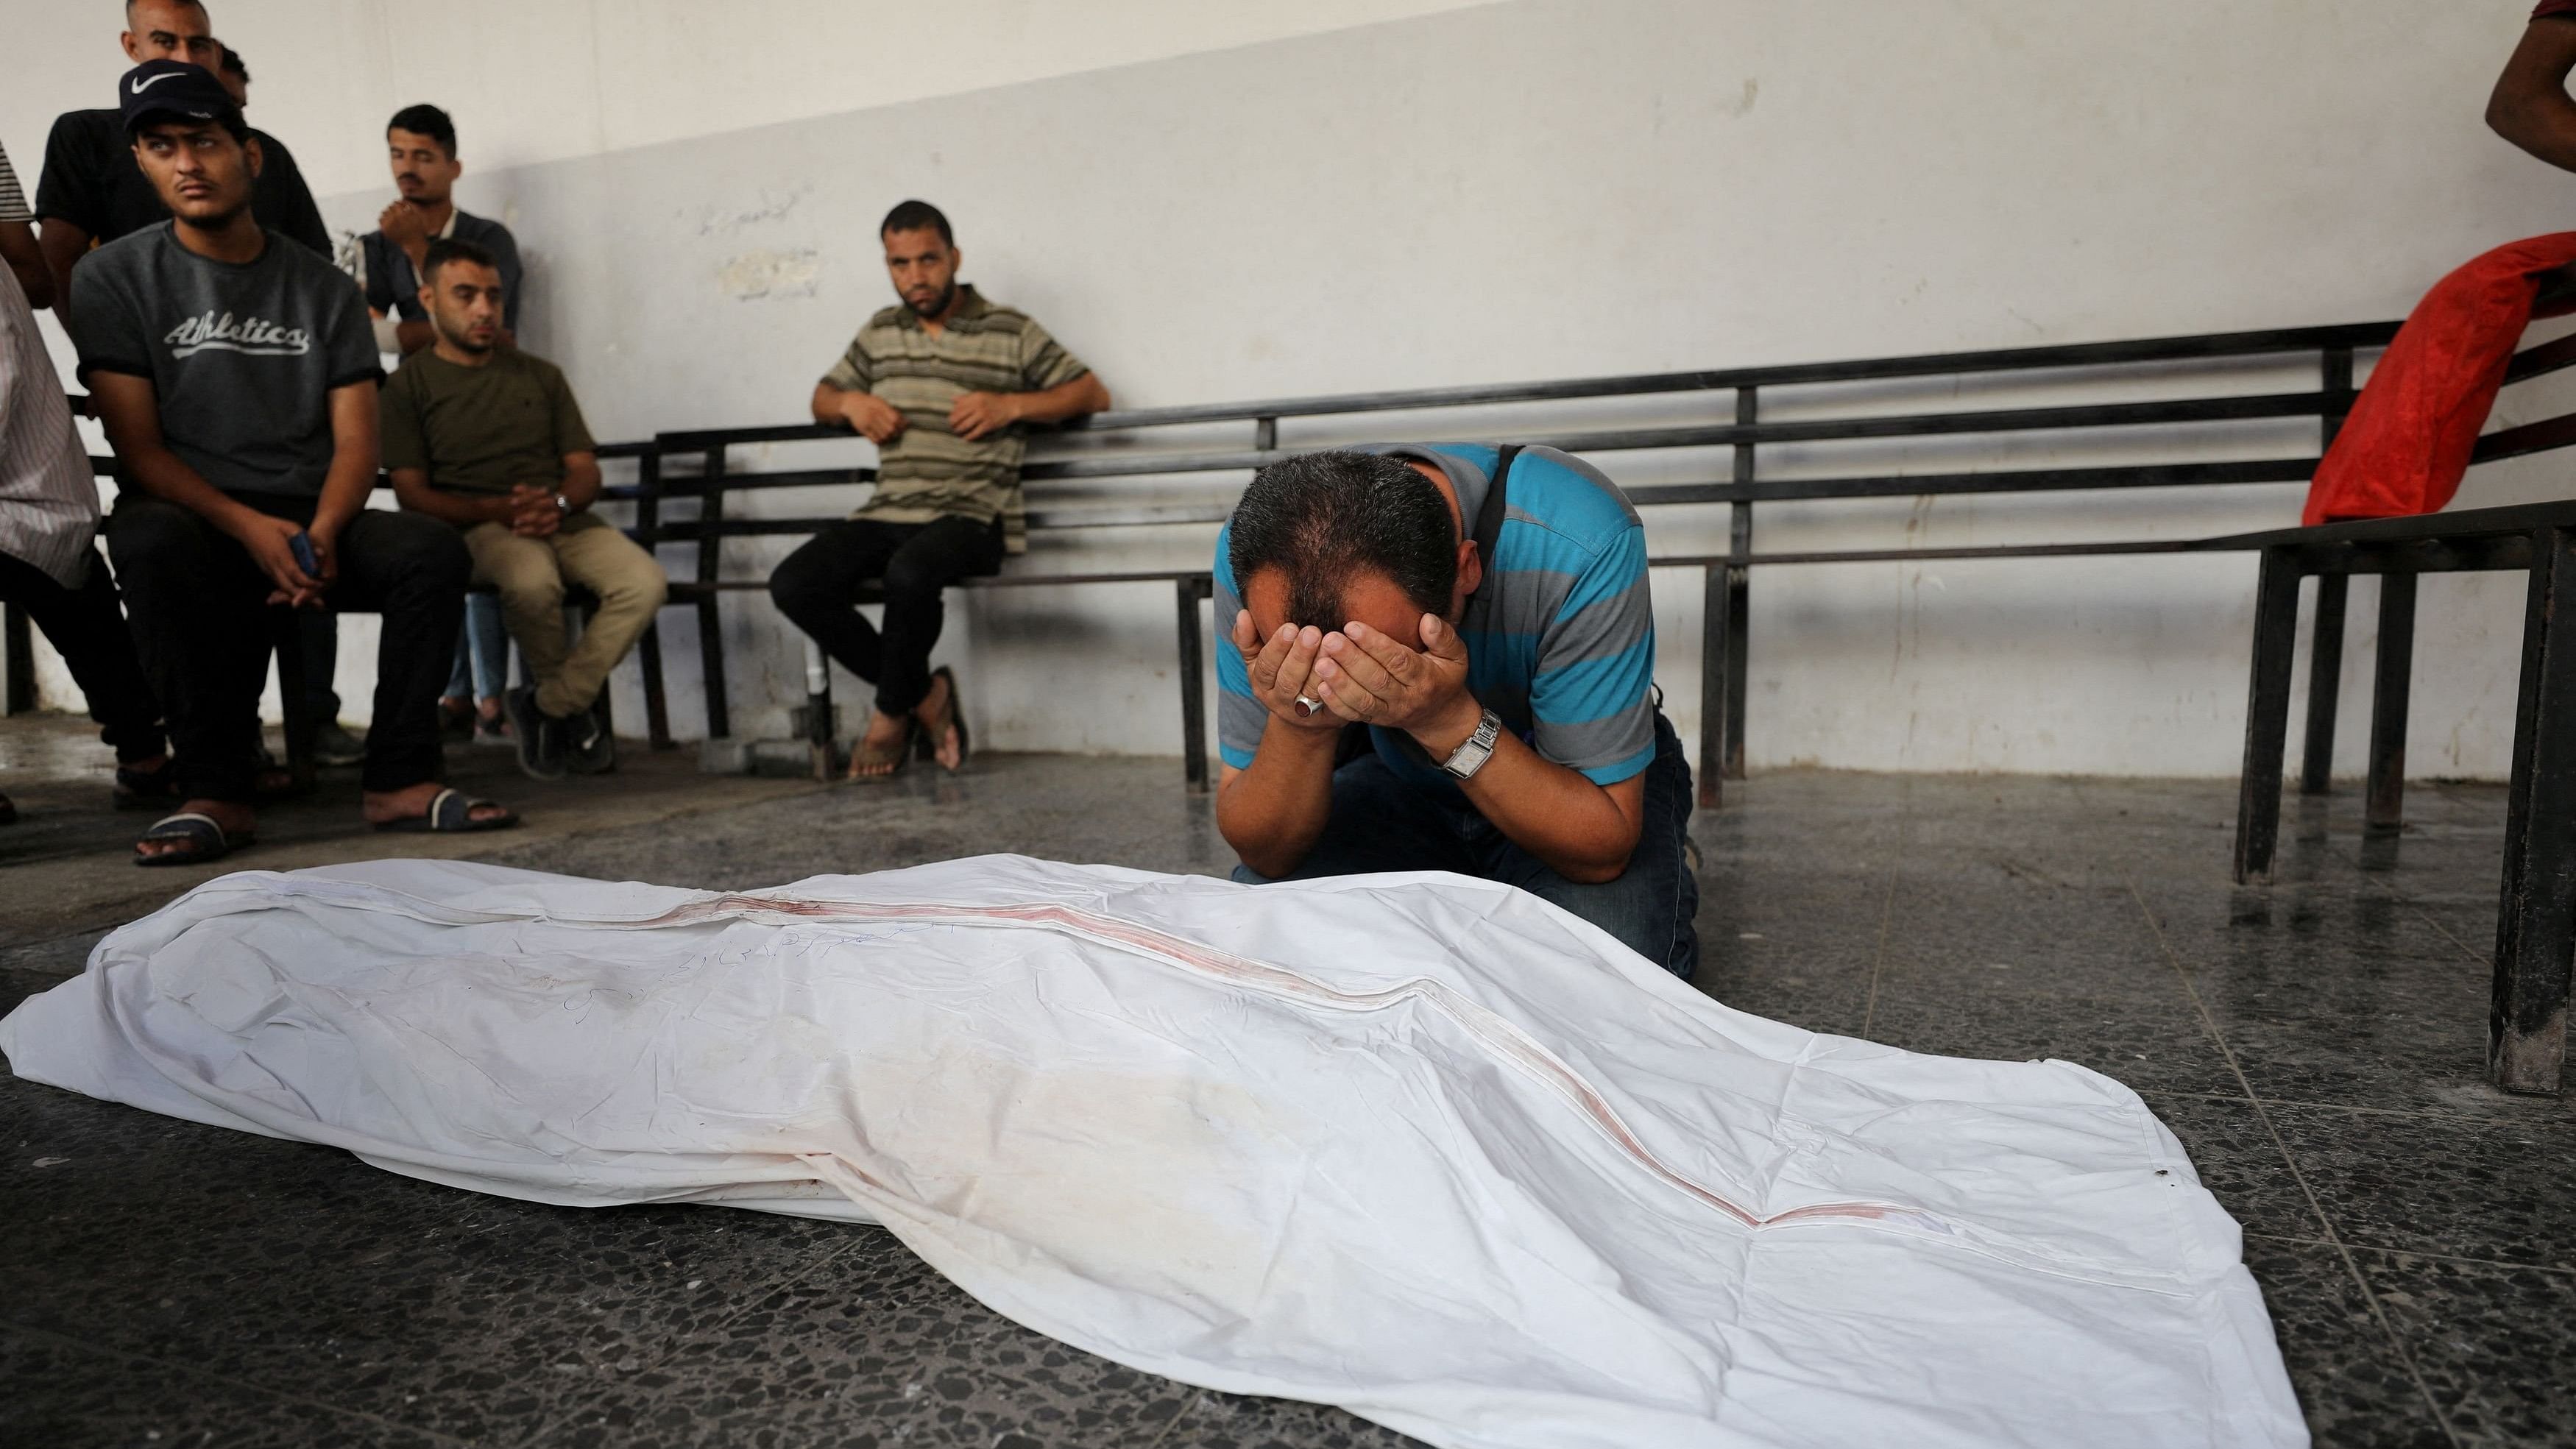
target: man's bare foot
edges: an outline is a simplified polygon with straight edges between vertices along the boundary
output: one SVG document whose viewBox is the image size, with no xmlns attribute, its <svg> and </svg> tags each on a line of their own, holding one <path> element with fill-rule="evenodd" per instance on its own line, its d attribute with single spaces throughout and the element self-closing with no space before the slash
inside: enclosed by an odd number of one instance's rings
<svg viewBox="0 0 2576 1449">
<path fill-rule="evenodd" d="M 911 720 L 873 710 L 869 724 L 852 754 L 846 778 L 857 780 L 888 776 L 901 766 L 911 740 Z"/>
<path fill-rule="evenodd" d="M 941 672 L 933 675 L 929 690 L 914 711 L 914 718 L 931 740 L 934 758 L 944 770 L 954 773 L 963 762 L 963 748 L 952 707 L 953 693 L 948 673 Z"/>
<path fill-rule="evenodd" d="M 237 841 L 254 834 L 255 812 L 248 803 L 196 798 L 181 802 L 174 814 L 201 814 L 215 821 L 227 839 Z M 155 840 L 139 840 L 134 847 L 139 858 L 156 858 L 167 855 L 196 852 L 193 843 L 185 839 L 166 838 Z"/>
<path fill-rule="evenodd" d="M 423 817 L 428 814 L 432 801 L 447 787 L 432 780 L 394 791 L 362 793 L 362 811 L 364 819 L 372 825 Z M 477 822 L 503 819 L 511 814 L 506 808 L 490 802 L 478 802 L 467 818 Z"/>
</svg>

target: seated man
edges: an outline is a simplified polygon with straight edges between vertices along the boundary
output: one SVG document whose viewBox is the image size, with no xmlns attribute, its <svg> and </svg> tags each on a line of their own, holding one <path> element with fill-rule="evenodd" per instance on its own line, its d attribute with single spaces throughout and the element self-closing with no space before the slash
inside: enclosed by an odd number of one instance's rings
<svg viewBox="0 0 2576 1449">
<path fill-rule="evenodd" d="M 609 674 L 651 623 L 666 594 L 666 578 L 652 556 L 589 510 L 602 484 L 593 441 L 560 369 L 532 354 L 499 345 L 507 291 L 495 258 L 472 243 L 442 239 L 427 249 L 418 299 L 437 334 L 431 347 L 410 354 L 385 390 L 381 410 L 382 456 L 403 507 L 461 529 L 476 582 L 493 584 L 534 683 L 505 696 L 522 770 L 538 779 L 556 779 L 569 768 L 598 774 L 614 768 L 613 742 L 598 704 Z M 599 598 L 600 608 L 577 642 L 567 646 L 562 606 L 567 578 Z"/>
<path fill-rule="evenodd" d="M 134 155 L 174 216 L 98 249 L 72 273 L 68 325 L 125 483 L 107 531 L 138 651 L 168 717 L 184 805 L 137 842 L 139 865 L 210 861 L 251 840 L 270 603 L 372 610 L 382 615 L 379 673 L 362 781 L 364 817 L 381 829 L 484 830 L 515 822 L 508 810 L 443 787 L 435 698 L 445 678 L 470 563 L 454 533 L 420 517 L 364 508 L 376 476 L 376 354 L 359 293 L 327 260 L 260 228 L 249 210 L 261 151 L 211 72 L 181 62 L 153 61 L 130 71 L 118 87 Z"/>
<path fill-rule="evenodd" d="M 114 798 L 118 806 L 159 804 L 174 800 L 160 712 L 137 662 L 115 585 L 95 547 L 100 505 L 92 471 L 24 288 L 50 288 L 50 277 L 37 257 L 26 210 L 5 152 L 0 153 L 0 287 L 0 601 L 23 609 L 61 654 L 118 761 Z M 0 825 L 16 820 L 15 806 L 0 794 Z"/>
<path fill-rule="evenodd" d="M 918 733 L 941 766 L 953 772 L 963 764 L 967 741 L 951 673 L 930 671 L 928 658 L 942 625 L 942 591 L 960 578 L 997 572 L 1005 554 L 1025 552 L 1019 423 L 1051 423 L 1109 407 L 1108 393 L 1088 368 L 1024 313 L 992 303 L 954 279 L 962 258 L 944 214 L 923 201 L 905 201 L 880 224 L 886 264 L 902 305 L 876 312 L 814 391 L 810 406 L 816 421 L 850 427 L 879 445 L 876 492 L 849 520 L 819 532 L 779 565 L 769 583 L 775 605 L 834 661 L 877 686 L 873 717 L 851 754 L 850 775 L 862 779 L 891 775 L 907 757 Z M 856 609 L 861 586 L 881 578 L 885 595 L 882 633 Z"/>
<path fill-rule="evenodd" d="M 1444 444 L 1303 455 L 1261 470 L 1219 538 L 1214 568 L 1220 641 L 1220 830 L 1244 862 L 1235 878 L 1249 882 L 1389 871 L 1444 870 L 1517 885 L 1595 924 L 1659 965 L 1687 979 L 1697 964 L 1697 886 L 1684 855 L 1693 784 L 1679 741 L 1658 708 L 1652 684 L 1654 641 L 1643 528 L 1620 489 L 1586 463 L 1556 450 Z M 1370 749 L 1336 768 L 1345 726 L 1367 725 Z"/>
</svg>

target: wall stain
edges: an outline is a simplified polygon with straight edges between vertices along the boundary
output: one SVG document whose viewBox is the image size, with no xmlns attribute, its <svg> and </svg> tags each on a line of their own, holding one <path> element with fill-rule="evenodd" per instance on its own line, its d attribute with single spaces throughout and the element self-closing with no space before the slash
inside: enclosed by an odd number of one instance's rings
<svg viewBox="0 0 2576 1449">
<path fill-rule="evenodd" d="M 821 266 L 819 252 L 811 247 L 781 251 L 759 250 L 733 257 L 719 269 L 717 277 L 720 290 L 737 301 L 783 298 L 811 297 L 816 294 Z"/>
</svg>

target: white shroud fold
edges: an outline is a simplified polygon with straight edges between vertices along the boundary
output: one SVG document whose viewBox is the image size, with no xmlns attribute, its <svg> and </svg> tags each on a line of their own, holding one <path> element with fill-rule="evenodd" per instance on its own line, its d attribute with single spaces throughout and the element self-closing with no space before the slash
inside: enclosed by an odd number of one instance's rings
<svg viewBox="0 0 2576 1449">
<path fill-rule="evenodd" d="M 20 1076 L 200 1122 L 343 1147 L 384 1169 L 483 1192 L 572 1206 L 686 1200 L 880 1223 L 969 1293 L 1014 1320 L 1127 1365 L 1218 1389 L 1330 1402 L 1442 1446 L 1973 1445 L 2301 1445 L 2307 1438 L 2234 1226 L 2135 1093 L 2078 1065 L 1940 1059 L 1798 1030 L 1717 1005 L 1574 917 L 1512 889 L 1435 873 L 1268 887 L 989 857 L 730 895 L 419 860 L 222 877 L 103 940 L 85 972 L 0 1021 L 0 1046 Z"/>
</svg>

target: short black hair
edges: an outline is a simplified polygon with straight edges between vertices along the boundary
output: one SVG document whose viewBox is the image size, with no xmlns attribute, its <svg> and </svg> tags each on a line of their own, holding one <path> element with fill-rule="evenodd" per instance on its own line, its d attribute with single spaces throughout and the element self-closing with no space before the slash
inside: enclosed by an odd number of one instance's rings
<svg viewBox="0 0 2576 1449">
<path fill-rule="evenodd" d="M 387 132 L 401 130 L 430 137 L 438 143 L 451 161 L 456 158 L 456 138 L 452 121 L 448 113 L 433 105 L 422 103 L 407 106 L 396 112 L 387 124 Z"/>
<path fill-rule="evenodd" d="M 252 78 L 240 54 L 228 45 L 223 45 L 219 69 L 239 77 L 246 85 Z"/>
<path fill-rule="evenodd" d="M 1289 621 L 1328 630 L 1341 627 L 1343 594 L 1358 575 L 1384 573 L 1424 612 L 1446 617 L 1456 578 L 1458 534 L 1449 504 L 1432 482 L 1399 457 L 1328 450 L 1293 457 L 1260 470 L 1242 496 L 1229 523 L 1229 561 L 1238 589 L 1246 589 L 1258 571 L 1277 566 L 1289 578 Z"/>
<path fill-rule="evenodd" d="M 476 243 L 454 238 L 437 238 L 430 243 L 424 256 L 420 275 L 424 284 L 433 284 L 438 271 L 449 262 L 460 262 L 498 270 L 494 255 Z"/>
<path fill-rule="evenodd" d="M 954 238 L 949 220 L 935 205 L 916 199 L 908 199 L 896 205 L 885 217 L 880 227 L 880 238 L 897 230 L 935 229 L 945 245 L 954 246 Z"/>
</svg>

